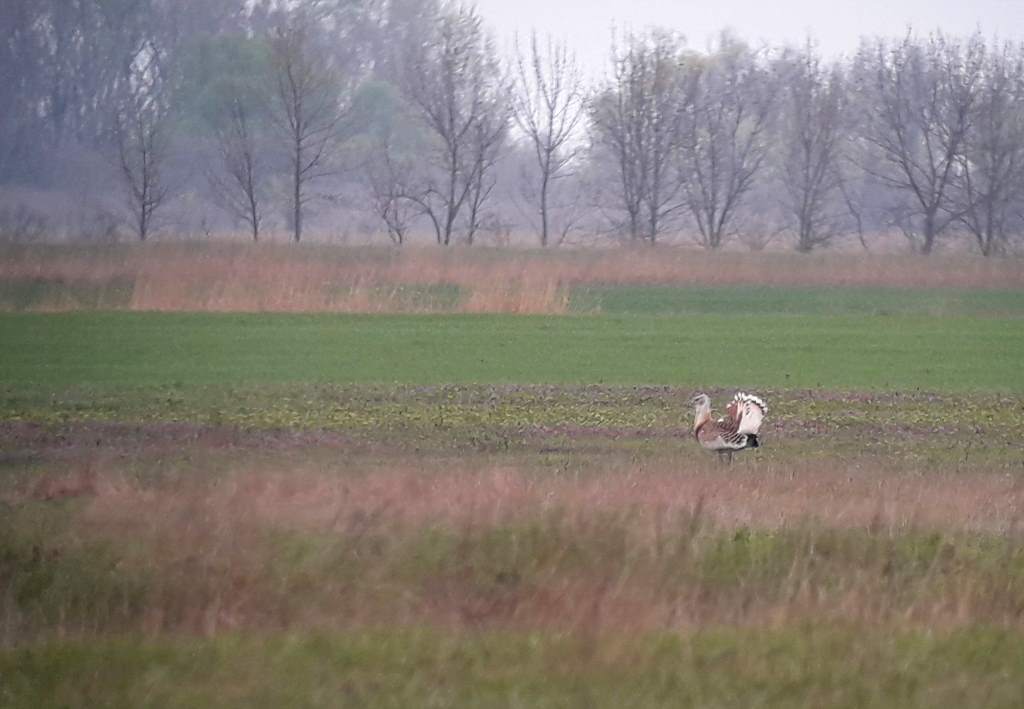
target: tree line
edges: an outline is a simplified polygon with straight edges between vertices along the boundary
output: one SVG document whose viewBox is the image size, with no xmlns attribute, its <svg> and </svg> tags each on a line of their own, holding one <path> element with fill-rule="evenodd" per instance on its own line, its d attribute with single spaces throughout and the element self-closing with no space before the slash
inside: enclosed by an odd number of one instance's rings
<svg viewBox="0 0 1024 709">
<path fill-rule="evenodd" d="M 982 255 L 1006 254 L 1024 234 L 1024 48 L 1018 43 L 939 34 L 864 39 L 855 55 L 827 61 L 810 40 L 800 47 L 755 47 L 726 32 L 705 52 L 691 49 L 680 34 L 663 28 L 612 37 L 605 76 L 589 82 L 565 43 L 536 34 L 517 38 L 510 58 L 504 57 L 473 7 L 437 0 L 8 0 L 0 14 L 0 186 L 69 193 L 102 174 L 112 175 L 124 220 L 138 239 L 149 239 L 187 193 L 258 242 L 272 221 L 302 241 L 310 213 L 370 213 L 377 227 L 398 245 L 420 230 L 442 245 L 473 244 L 481 235 L 528 229 L 542 247 L 598 238 L 645 243 L 686 237 L 711 250 L 737 239 L 755 250 L 776 239 L 806 253 L 844 239 L 869 249 L 879 233 L 900 233 L 917 252 L 929 254 L 947 237 L 967 235 Z M 32 214 L 4 207 L 0 230 L 32 234 Z"/>
</svg>

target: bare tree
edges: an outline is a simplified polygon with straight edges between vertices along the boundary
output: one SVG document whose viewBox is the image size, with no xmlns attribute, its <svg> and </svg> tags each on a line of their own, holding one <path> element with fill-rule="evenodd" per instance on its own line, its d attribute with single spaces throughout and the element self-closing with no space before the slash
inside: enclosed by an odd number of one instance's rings
<svg viewBox="0 0 1024 709">
<path fill-rule="evenodd" d="M 507 131 L 508 115 L 504 94 L 506 88 L 492 43 L 487 36 L 475 11 L 461 6 L 445 6 L 431 29 L 430 36 L 410 49 L 404 60 L 404 87 L 409 100 L 416 107 L 436 146 L 431 159 L 431 174 L 413 198 L 434 227 L 437 242 L 445 246 L 451 243 L 464 208 L 469 207 L 465 235 L 470 244 L 478 226 L 483 204 L 490 195 L 493 184 L 490 173 Z"/>
<path fill-rule="evenodd" d="M 166 203 L 170 190 L 164 172 L 168 153 L 170 109 L 159 48 L 148 42 L 142 42 L 129 63 L 129 81 L 123 98 L 114 113 L 113 125 L 119 168 L 127 190 L 128 204 L 132 214 L 136 233 L 142 242 L 152 234 L 156 212 Z"/>
<path fill-rule="evenodd" d="M 809 40 L 801 52 L 782 57 L 781 107 L 779 131 L 781 155 L 780 175 L 786 198 L 786 207 L 795 225 L 798 251 L 807 252 L 830 241 L 838 232 L 841 216 L 837 208 L 842 187 L 839 163 L 844 132 L 845 91 L 839 67 L 825 68 Z"/>
<path fill-rule="evenodd" d="M 957 167 L 969 132 L 980 85 L 984 44 L 976 35 L 963 44 L 934 34 L 922 43 L 909 36 L 893 45 L 880 40 L 862 47 L 854 67 L 865 112 L 861 117 L 862 137 L 880 152 L 888 169 L 877 171 L 876 176 L 891 187 L 909 194 L 911 207 L 895 217 L 904 232 L 923 254 L 932 253 L 938 236 L 958 217 L 951 195 Z"/>
<path fill-rule="evenodd" d="M 303 208 L 312 198 L 309 192 L 309 184 L 334 172 L 333 160 L 340 141 L 339 126 L 343 117 L 338 70 L 333 72 L 313 43 L 313 30 L 316 20 L 317 3 L 312 3 L 288 16 L 277 26 L 270 38 L 271 62 L 275 80 L 275 120 L 287 143 L 289 156 L 291 191 L 291 223 L 294 242 L 300 242 L 303 231 Z"/>
<path fill-rule="evenodd" d="M 680 40 L 672 34 L 656 31 L 646 36 L 628 35 L 622 52 L 613 46 L 613 69 L 611 81 L 597 96 L 590 107 L 595 141 L 614 161 L 620 187 L 619 194 L 627 221 L 626 227 L 631 240 L 643 239 L 654 243 L 667 226 L 668 219 L 678 210 L 678 181 L 673 173 L 673 157 L 680 138 L 685 57 Z"/>
<path fill-rule="evenodd" d="M 490 197 L 496 183 L 493 169 L 499 157 L 506 138 L 509 125 L 509 114 L 505 105 L 496 105 L 484 113 L 473 129 L 470 143 L 471 169 L 466 215 L 466 240 L 469 245 L 474 243 L 475 236 L 481 225 L 484 205 Z"/>
<path fill-rule="evenodd" d="M 697 227 L 700 241 L 705 248 L 716 249 L 723 244 L 744 197 L 753 185 L 754 178 L 764 165 L 767 152 L 766 133 L 772 113 L 774 82 L 770 74 L 759 64 L 757 53 L 724 33 L 717 51 L 702 61 L 692 63 L 693 78 L 688 82 L 679 161 L 685 203 Z"/>
<path fill-rule="evenodd" d="M 263 221 L 263 185 L 265 178 L 265 167 L 255 125 L 249 109 L 242 100 L 236 97 L 226 103 L 224 121 L 214 130 L 221 169 L 210 173 L 209 180 L 212 188 L 220 203 L 236 218 L 244 222 L 248 227 L 254 242 L 258 242 Z"/>
<path fill-rule="evenodd" d="M 18 179 L 32 173 L 27 168 L 37 159 L 35 145 L 41 142 L 34 134 L 39 130 L 38 108 L 43 102 L 47 85 L 53 87 L 53 61 L 48 61 L 46 49 L 50 45 L 36 28 L 45 26 L 46 6 L 32 0 L 9 0 L 0 14 L 0 34 L 4 39 L 0 44 L 0 104 L 5 107 L 0 113 L 0 179 Z"/>
<path fill-rule="evenodd" d="M 360 162 L 360 181 L 369 199 L 369 210 L 384 223 L 389 239 L 396 245 L 403 244 L 419 209 L 414 200 L 420 175 L 419 158 L 422 148 L 423 136 L 416 118 L 393 84 L 378 79 L 365 82 L 357 91 L 352 102 L 352 125 L 356 129 L 352 146 Z"/>
<path fill-rule="evenodd" d="M 858 170 L 856 175 L 848 175 L 844 167 L 848 167 L 854 163 L 845 159 L 839 166 L 838 172 L 839 176 L 837 185 L 848 215 L 852 221 L 853 230 L 864 252 L 871 252 L 867 241 L 866 226 L 867 201 L 866 196 L 866 181 L 867 177 L 863 172 Z"/>
<path fill-rule="evenodd" d="M 1004 251 L 1013 205 L 1021 203 L 1021 193 L 1024 188 L 1024 48 L 1020 45 L 1005 44 L 993 48 L 984 61 L 982 82 L 975 107 L 975 115 L 962 152 L 958 156 L 955 170 L 954 213 L 961 224 L 973 235 L 982 254 L 987 256 Z"/>
<path fill-rule="evenodd" d="M 412 221 L 418 209 L 413 198 L 416 189 L 411 186 L 414 167 L 410 160 L 400 155 L 395 149 L 390 135 L 382 135 L 375 142 L 365 168 L 364 175 L 369 192 L 373 211 L 384 223 L 389 237 L 394 244 L 401 245 L 405 242 Z"/>
<path fill-rule="evenodd" d="M 584 101 L 581 76 L 574 57 L 563 43 L 557 43 L 549 37 L 543 50 L 534 31 L 530 39 L 529 57 L 524 57 L 516 39 L 516 54 L 512 111 L 517 126 L 526 136 L 532 146 L 537 168 L 537 211 L 540 221 L 540 243 L 543 248 L 549 244 L 551 213 L 549 201 L 552 184 L 568 175 L 570 167 L 579 154 L 579 148 L 571 144 L 583 116 Z"/>
</svg>

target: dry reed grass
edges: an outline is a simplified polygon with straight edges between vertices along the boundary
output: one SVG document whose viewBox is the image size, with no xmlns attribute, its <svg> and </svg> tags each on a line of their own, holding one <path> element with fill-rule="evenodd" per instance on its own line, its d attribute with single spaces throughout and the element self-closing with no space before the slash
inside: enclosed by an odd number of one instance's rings
<svg viewBox="0 0 1024 709">
<path fill-rule="evenodd" d="M 649 523 L 659 515 L 688 515 L 699 501 L 704 522 L 716 528 L 776 530 L 809 524 L 848 529 L 874 528 L 896 533 L 908 530 L 1010 534 L 1016 531 L 1024 506 L 1024 482 L 1017 477 L 990 473 L 935 474 L 913 471 L 897 473 L 864 469 L 859 463 L 850 465 L 795 462 L 784 466 L 735 466 L 726 470 L 713 463 L 687 463 L 684 468 L 657 461 L 645 468 L 613 469 L 588 476 L 540 476 L 532 469 L 509 466 L 482 469 L 448 462 L 444 472 L 427 473 L 413 463 L 352 474 L 250 471 L 235 473 L 210 486 L 192 478 L 173 489 L 143 487 L 109 476 L 97 482 L 92 466 L 88 466 L 91 489 L 97 490 L 89 509 L 98 520 L 137 516 L 145 508 L 145 518 L 164 518 L 184 501 L 201 501 L 216 517 L 233 511 L 264 524 L 301 531 L 333 532 L 350 525 L 355 518 L 375 517 L 405 527 L 510 524 L 541 512 L 559 511 L 573 517 L 630 513 Z M 78 472 L 67 479 L 78 482 L 83 476 Z M 62 476 L 50 483 L 59 487 Z"/>
<path fill-rule="evenodd" d="M 624 284 L 942 287 L 979 289 L 1024 287 L 1024 260 L 988 259 L 967 256 L 819 255 L 712 253 L 675 248 L 537 252 L 418 248 L 392 250 L 371 248 L 287 247 L 280 245 L 206 245 L 156 244 L 106 249 L 44 247 L 10 250 L 0 262 L 0 281 L 21 282 L 35 280 L 64 285 L 99 286 L 120 280 L 134 284 L 128 309 L 141 310 L 418 312 L 441 309 L 473 312 L 562 313 L 567 308 L 569 287 L 584 284 Z M 462 293 L 456 304 L 440 304 L 407 292 L 408 287 L 452 286 Z M 60 297 L 59 290 L 38 309 L 66 309 L 78 306 Z"/>
<path fill-rule="evenodd" d="M 1014 539 L 1024 490 L 1019 481 L 996 475 L 929 476 L 840 469 L 721 470 L 706 465 L 674 470 L 667 466 L 578 478 L 540 477 L 530 469 L 458 467 L 428 476 L 413 466 L 345 475 L 317 471 L 239 472 L 215 480 L 187 477 L 145 486 L 111 470 L 97 476 L 65 547 L 39 553 L 66 557 L 76 545 L 101 542 L 116 555 L 115 571 L 132 581 L 107 592 L 98 601 L 89 589 L 66 591 L 53 623 L 59 633 L 86 635 L 127 630 L 213 634 L 224 630 L 424 625 L 563 629 L 580 633 L 696 628 L 725 624 L 778 625 L 810 619 L 892 626 L 957 626 L 988 622 L 1022 629 L 1024 597 L 1017 581 L 1000 566 L 977 565 L 945 540 L 974 531 Z M 45 633 L 37 616 L 13 609 L 7 595 L 3 636 Z M 917 538 L 932 529 L 934 550 L 919 553 Z"/>
</svg>

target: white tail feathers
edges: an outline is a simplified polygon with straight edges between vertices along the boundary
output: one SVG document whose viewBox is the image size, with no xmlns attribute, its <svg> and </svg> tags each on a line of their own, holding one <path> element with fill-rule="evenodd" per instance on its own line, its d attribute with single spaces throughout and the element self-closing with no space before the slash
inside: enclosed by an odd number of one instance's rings
<svg viewBox="0 0 1024 709">
<path fill-rule="evenodd" d="M 765 402 L 760 397 L 742 392 L 738 392 L 734 397 L 733 401 L 736 405 L 736 409 L 739 416 L 738 434 L 757 434 L 768 408 Z"/>
</svg>

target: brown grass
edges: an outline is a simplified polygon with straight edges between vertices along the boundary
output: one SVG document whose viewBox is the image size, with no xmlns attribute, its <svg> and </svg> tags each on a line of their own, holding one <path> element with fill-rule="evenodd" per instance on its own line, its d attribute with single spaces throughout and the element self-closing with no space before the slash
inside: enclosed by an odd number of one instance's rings
<svg viewBox="0 0 1024 709">
<path fill-rule="evenodd" d="M 416 467 L 378 468 L 342 475 L 329 471 L 238 472 L 213 479 L 191 476 L 145 485 L 112 470 L 90 478 L 89 496 L 64 533 L 34 546 L 31 558 L 66 560 L 93 544 L 107 549 L 106 577 L 41 597 L 59 607 L 49 615 L 11 606 L 12 593 L 2 594 L 7 637 L 55 630 L 71 634 L 123 631 L 216 633 L 222 630 L 423 625 L 546 628 L 585 632 L 695 628 L 722 624 L 773 625 L 813 618 L 872 624 L 946 626 L 992 623 L 1024 629 L 1020 581 L 1001 567 L 978 566 L 954 541 L 970 532 L 1015 539 L 1024 486 L 1007 476 L 890 474 L 855 469 L 723 469 L 700 465 L 679 470 L 663 464 L 583 477 L 542 477 L 529 469 L 455 467 L 429 474 Z M 783 534 L 790 547 L 769 547 L 762 561 L 733 556 L 733 534 Z M 917 545 L 899 540 L 930 532 L 939 536 L 934 551 L 903 559 Z M 64 504 L 31 502 L 31 489 L 11 504 Z M 76 473 L 67 486 L 81 494 Z M 113 587 L 97 600 L 93 588 Z"/>
<path fill-rule="evenodd" d="M 425 474 L 420 466 L 369 469 L 365 474 L 238 472 L 211 486 L 192 479 L 173 489 L 143 487 L 109 476 L 98 482 L 94 475 L 86 477 L 95 493 L 89 512 L 99 520 L 138 515 L 146 508 L 145 518 L 161 519 L 184 500 L 199 500 L 219 518 L 233 511 L 258 522 L 299 531 L 337 532 L 359 518 L 379 518 L 404 527 L 508 524 L 545 512 L 558 510 L 572 517 L 630 513 L 649 522 L 661 515 L 672 517 L 689 514 L 698 503 L 704 521 L 715 528 L 775 530 L 808 524 L 847 529 L 872 528 L 892 531 L 921 530 L 1007 534 L 1015 532 L 1024 503 L 1024 480 L 1006 475 L 965 473 L 936 475 L 925 472 L 894 473 L 863 469 L 860 465 L 824 467 L 819 464 L 720 468 L 716 463 L 687 464 L 684 470 L 658 462 L 644 469 L 615 470 L 586 477 L 539 476 L 534 470 L 509 466 L 480 468 L 446 464 L 445 471 Z M 68 487 L 78 490 L 84 477 L 79 471 L 68 476 Z M 49 484 L 59 486 L 61 477 Z"/>
<path fill-rule="evenodd" d="M 401 250 L 366 248 L 290 247 L 279 245 L 202 245 L 156 244 L 131 247 L 101 248 L 40 247 L 9 249 L 0 260 L 0 281 L 19 282 L 34 280 L 69 286 L 101 286 L 117 281 L 133 283 L 129 309 L 142 310 L 410 312 L 447 308 L 407 294 L 408 287 L 455 286 L 462 294 L 454 309 L 471 312 L 560 313 L 567 308 L 569 287 L 581 284 L 672 284 L 687 285 L 858 286 L 984 288 L 1018 288 L 1024 286 L 1024 261 L 1016 259 L 988 259 L 965 256 L 882 256 L 713 253 L 677 248 L 534 252 L 463 249 L 408 248 Z M 79 307 L 58 290 L 38 308 L 59 310 Z"/>
</svg>

